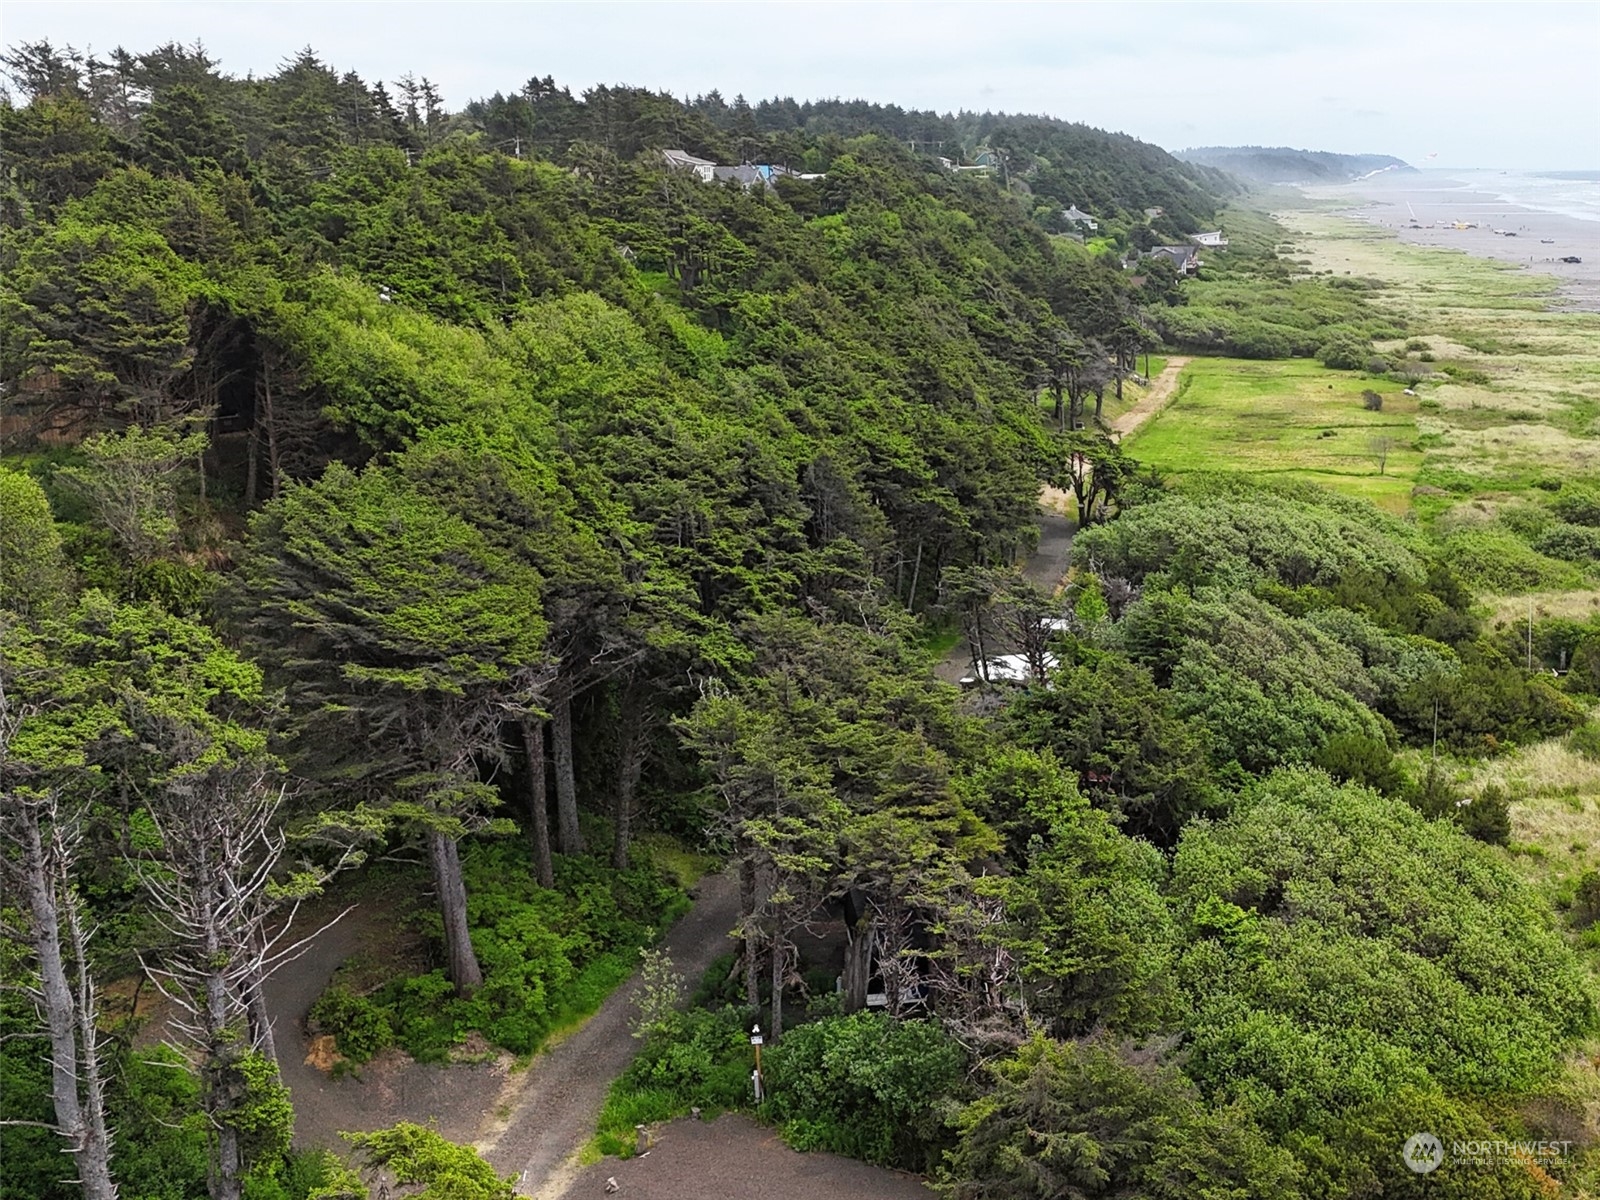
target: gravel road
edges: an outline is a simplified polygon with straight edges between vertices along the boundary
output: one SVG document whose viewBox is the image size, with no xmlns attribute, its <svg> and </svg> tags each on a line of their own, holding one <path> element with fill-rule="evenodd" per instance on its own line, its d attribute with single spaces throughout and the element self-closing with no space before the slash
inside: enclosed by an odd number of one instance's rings
<svg viewBox="0 0 1600 1200">
<path fill-rule="evenodd" d="M 683 1119 L 660 1128 L 654 1148 L 645 1155 L 624 1161 L 608 1159 L 587 1167 L 575 1179 L 560 1200 L 604 1200 L 609 1179 L 617 1182 L 616 1200 L 931 1200 L 931 1194 L 919 1178 L 826 1153 L 800 1154 L 788 1148 L 774 1131 L 737 1114 L 725 1114 L 714 1121 L 702 1123 Z"/>
<path fill-rule="evenodd" d="M 509 1116 L 496 1121 L 476 1137 L 480 1149 L 501 1174 L 517 1174 L 519 1194 L 554 1200 L 564 1194 L 578 1172 L 569 1160 L 594 1134 L 597 1118 L 610 1084 L 626 1067 L 637 1049 L 629 1028 L 633 1013 L 631 998 L 640 983 L 637 975 L 610 996 L 595 1015 L 570 1036 L 537 1057 L 528 1071 L 510 1079 L 498 1105 L 509 1105 Z M 738 919 L 736 878 L 728 872 L 702 879 L 695 889 L 695 905 L 668 933 L 663 946 L 686 981 L 697 982 L 714 958 L 732 948 L 728 936 Z"/>
<path fill-rule="evenodd" d="M 469 1142 L 476 1136 L 488 1102 L 500 1091 L 507 1073 L 501 1063 L 457 1064 L 418 1064 L 396 1050 L 385 1052 L 360 1068 L 359 1073 L 336 1078 L 308 1062 L 309 1045 L 303 1029 L 306 1015 L 341 963 L 367 945 L 386 913 L 361 904 L 315 938 L 301 958 L 285 966 L 267 981 L 266 998 L 273 1019 L 282 1079 L 290 1090 L 296 1117 L 295 1145 L 302 1148 L 318 1146 L 341 1149 L 340 1132 L 382 1129 L 402 1120 L 434 1124 L 443 1136 Z M 317 913 L 308 915 L 304 927 L 315 930 Z"/>
</svg>

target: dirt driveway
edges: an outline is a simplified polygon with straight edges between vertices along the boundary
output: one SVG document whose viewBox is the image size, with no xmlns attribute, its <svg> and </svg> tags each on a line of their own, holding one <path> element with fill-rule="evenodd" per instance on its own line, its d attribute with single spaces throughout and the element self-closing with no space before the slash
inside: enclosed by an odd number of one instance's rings
<svg viewBox="0 0 1600 1200">
<path fill-rule="evenodd" d="M 932 1194 L 917 1176 L 885 1170 L 826 1153 L 801 1154 L 789 1149 L 773 1131 L 736 1114 L 725 1114 L 714 1121 L 702 1123 L 684 1119 L 660 1128 L 655 1146 L 646 1155 L 623 1161 L 608 1159 L 590 1166 L 575 1178 L 559 1200 L 604 1200 L 608 1180 L 617 1181 L 616 1200 L 932 1200 Z"/>
<path fill-rule="evenodd" d="M 1168 359 L 1162 372 L 1153 382 L 1147 394 L 1132 408 L 1114 420 L 1112 427 L 1113 436 L 1119 441 L 1125 438 L 1158 413 L 1169 403 L 1175 392 L 1182 369 L 1192 362 L 1192 356 L 1175 356 Z"/>
</svg>

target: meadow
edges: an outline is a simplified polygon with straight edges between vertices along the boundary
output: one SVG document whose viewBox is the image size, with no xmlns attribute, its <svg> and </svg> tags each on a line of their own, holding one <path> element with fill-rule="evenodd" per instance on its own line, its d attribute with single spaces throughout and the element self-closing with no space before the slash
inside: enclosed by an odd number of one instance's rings
<svg viewBox="0 0 1600 1200">
<path fill-rule="evenodd" d="M 1309 359 L 1257 360 L 1200 357 L 1184 370 L 1174 402 L 1126 440 L 1133 456 L 1174 475 L 1215 468 L 1306 479 L 1370 501 L 1392 512 L 1406 512 L 1423 454 L 1416 449 L 1418 404 L 1399 384 L 1354 373 L 1329 370 Z M 1382 409 L 1368 410 L 1362 396 L 1369 389 L 1382 395 Z"/>
</svg>

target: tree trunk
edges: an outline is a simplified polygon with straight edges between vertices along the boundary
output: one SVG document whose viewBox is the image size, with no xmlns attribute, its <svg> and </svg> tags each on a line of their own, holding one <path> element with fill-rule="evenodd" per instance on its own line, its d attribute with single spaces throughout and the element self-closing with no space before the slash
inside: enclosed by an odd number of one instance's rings
<svg viewBox="0 0 1600 1200">
<path fill-rule="evenodd" d="M 552 747 L 556 782 L 559 850 L 565 854 L 582 853 L 584 845 L 579 826 L 573 758 L 571 699 L 571 682 L 563 679 L 557 681 L 552 700 Z"/>
<path fill-rule="evenodd" d="M 24 847 L 26 882 L 33 926 L 32 947 L 38 960 L 42 996 L 51 1047 L 52 1096 L 58 1133 L 72 1146 L 68 1153 L 77 1153 L 84 1141 L 84 1120 L 78 1088 L 78 1051 L 75 1004 L 62 955 L 60 941 L 60 915 L 55 891 L 45 863 L 36 810 L 27 811 Z"/>
<path fill-rule="evenodd" d="M 88 966 L 87 939 L 77 898 L 70 894 L 63 905 L 74 961 L 77 965 L 78 981 L 77 1009 L 78 1035 L 82 1055 L 80 1070 L 84 1086 L 84 1137 L 78 1157 L 78 1173 L 86 1200 L 115 1200 L 117 1190 L 110 1168 L 111 1144 L 105 1121 L 104 1093 L 99 1069 L 97 1011 L 92 978 Z"/>
<path fill-rule="evenodd" d="M 757 886 L 756 867 L 747 850 L 740 863 L 740 888 L 741 922 L 744 962 L 745 986 L 748 1007 L 756 1012 L 760 1009 L 759 981 L 759 963 L 760 941 L 754 918 Z"/>
<path fill-rule="evenodd" d="M 427 834 L 429 850 L 444 929 L 448 974 L 459 996 L 466 998 L 482 984 L 482 972 L 471 943 L 467 919 L 467 899 L 456 841 L 437 829 L 429 829 Z"/>
<path fill-rule="evenodd" d="M 771 1017 L 769 1039 L 774 1042 L 781 1038 L 783 1031 L 783 988 L 787 962 L 787 946 L 780 927 L 775 926 L 771 940 L 770 953 L 771 979 Z"/>
<path fill-rule="evenodd" d="M 249 1019 L 251 1042 L 255 1049 L 273 1063 L 275 1067 L 279 1065 L 271 1016 L 266 1003 L 264 991 L 264 982 L 258 969 L 251 972 L 244 985 L 244 1000 Z"/>
<path fill-rule="evenodd" d="M 257 501 L 259 462 L 259 425 L 253 422 L 249 435 L 247 459 L 247 472 L 245 486 L 245 509 L 253 510 Z"/>
<path fill-rule="evenodd" d="M 240 1149 L 237 1129 L 230 1125 L 222 1124 L 217 1131 L 218 1137 L 216 1174 L 212 1181 L 212 1200 L 241 1200 L 242 1191 Z"/>
<path fill-rule="evenodd" d="M 906 604 L 908 611 L 915 612 L 915 601 L 920 575 L 920 570 L 923 552 L 923 540 L 919 537 L 912 575 L 910 592 L 908 594 Z"/>
<path fill-rule="evenodd" d="M 263 421 L 267 437 L 268 465 L 270 476 L 270 496 L 274 499 L 279 497 L 281 490 L 281 473 L 280 450 L 274 400 L 272 393 L 270 375 L 270 364 L 263 362 L 263 406 L 257 417 Z"/>
<path fill-rule="evenodd" d="M 213 1200 L 240 1200 L 242 1187 L 238 1130 L 232 1122 L 240 1047 L 229 1020 L 228 954 L 224 951 L 218 915 L 217 881 L 214 876 L 204 881 L 200 905 L 204 960 L 209 965 L 205 981 L 205 1059 L 201 1067 L 205 1107 L 217 1134 L 217 1156 L 210 1189 Z"/>
<path fill-rule="evenodd" d="M 542 887 L 553 888 L 554 883 L 547 796 L 544 721 L 525 718 L 520 724 L 528 768 L 528 797 L 537 880 Z"/>
<path fill-rule="evenodd" d="M 870 975 L 872 932 L 871 923 L 864 918 L 847 931 L 847 942 L 844 959 L 843 982 L 843 1012 L 850 1013 L 860 1011 L 865 1007 Z"/>
<path fill-rule="evenodd" d="M 614 830 L 612 864 L 617 871 L 626 870 L 628 866 L 632 816 L 635 796 L 648 750 L 648 738 L 644 723 L 644 706 L 636 689 L 629 688 L 635 698 L 625 701 L 621 707 L 622 728 L 613 816 Z"/>
</svg>

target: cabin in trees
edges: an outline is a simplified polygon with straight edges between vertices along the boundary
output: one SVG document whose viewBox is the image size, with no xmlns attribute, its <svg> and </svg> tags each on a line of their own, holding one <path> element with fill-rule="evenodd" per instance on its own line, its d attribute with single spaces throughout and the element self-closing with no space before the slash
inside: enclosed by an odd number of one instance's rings
<svg viewBox="0 0 1600 1200">
<path fill-rule="evenodd" d="M 715 162 L 697 157 L 681 149 L 663 149 L 661 153 L 669 169 L 691 171 L 704 182 L 712 182 L 718 166 Z"/>
<path fill-rule="evenodd" d="M 1145 253 L 1146 258 L 1164 258 L 1173 263 L 1180 275 L 1189 276 L 1197 274 L 1201 265 L 1196 247 L 1192 245 L 1186 246 L 1155 246 Z"/>
<path fill-rule="evenodd" d="M 785 176 L 799 177 L 798 173 L 779 165 L 745 163 L 738 166 L 715 166 L 713 174 L 714 179 L 719 182 L 732 180 L 738 182 L 748 190 L 758 187 L 774 188 L 778 178 Z"/>
<path fill-rule="evenodd" d="M 1080 225 L 1091 231 L 1096 231 L 1098 227 L 1098 222 L 1092 215 L 1080 210 L 1075 204 L 1062 211 L 1062 219 L 1074 225 Z"/>
</svg>

